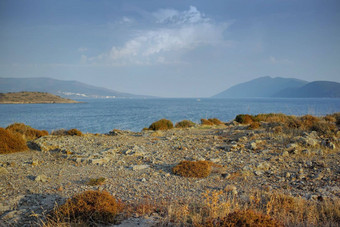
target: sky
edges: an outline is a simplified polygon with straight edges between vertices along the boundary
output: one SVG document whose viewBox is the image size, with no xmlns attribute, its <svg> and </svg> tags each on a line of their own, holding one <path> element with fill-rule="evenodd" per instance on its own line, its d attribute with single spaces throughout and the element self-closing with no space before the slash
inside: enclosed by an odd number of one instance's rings
<svg viewBox="0 0 340 227">
<path fill-rule="evenodd" d="M 0 77 L 14 78 L 39 77 L 47 77 L 64 80 L 74 80 L 123 92 L 162 97 L 210 97 L 234 85 L 263 76 L 294 78 L 310 81 L 325 80 L 340 82 L 340 0 L 334 0 L 170 0 L 54 0 L 0 0 Z"/>
</svg>

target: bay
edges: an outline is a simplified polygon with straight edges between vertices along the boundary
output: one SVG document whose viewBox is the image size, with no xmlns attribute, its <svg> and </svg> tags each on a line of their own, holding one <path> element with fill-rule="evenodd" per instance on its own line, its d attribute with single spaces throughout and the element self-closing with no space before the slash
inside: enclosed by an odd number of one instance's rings
<svg viewBox="0 0 340 227">
<path fill-rule="evenodd" d="M 285 99 L 263 98 L 241 99 L 210 99 L 206 98 L 200 99 L 167 99 L 103 99 L 81 100 L 86 103 L 74 104 L 0 104 L 0 127 L 5 127 L 15 122 L 22 122 L 40 130 L 44 129 L 50 131 L 62 128 L 67 129 L 76 128 L 84 132 L 97 133 L 106 133 L 114 129 L 118 129 L 136 131 L 141 131 L 144 127 L 148 127 L 151 123 L 162 118 L 167 118 L 175 123 L 181 120 L 186 119 L 199 123 L 201 118 L 217 118 L 223 121 L 230 121 L 238 114 L 281 113 L 298 116 L 308 114 L 319 116 L 329 114 L 336 112 L 340 112 L 340 99 Z"/>
</svg>

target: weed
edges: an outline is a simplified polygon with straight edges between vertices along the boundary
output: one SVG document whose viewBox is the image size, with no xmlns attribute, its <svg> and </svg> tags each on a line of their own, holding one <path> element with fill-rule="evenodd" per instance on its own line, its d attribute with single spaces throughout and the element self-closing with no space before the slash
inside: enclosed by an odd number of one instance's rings
<svg viewBox="0 0 340 227">
<path fill-rule="evenodd" d="M 0 128 L 0 154 L 10 153 L 23 151 L 28 150 L 28 148 L 25 141 L 21 135 L 19 134 L 3 128 Z"/>
<path fill-rule="evenodd" d="M 149 127 L 150 130 L 164 130 L 171 129 L 173 128 L 173 124 L 170 120 L 164 119 L 162 119 L 152 123 Z"/>
<path fill-rule="evenodd" d="M 189 120 L 182 120 L 184 121 L 177 122 L 175 126 L 177 128 L 185 128 L 194 127 L 196 124 L 193 122 Z"/>
<path fill-rule="evenodd" d="M 181 161 L 179 164 L 172 168 L 172 172 L 177 175 L 185 177 L 193 177 L 202 178 L 207 177 L 210 175 L 211 171 L 211 162 L 207 161 Z"/>
<path fill-rule="evenodd" d="M 73 136 L 82 136 L 83 135 L 81 131 L 77 129 L 71 129 L 67 131 L 67 134 Z"/>
<path fill-rule="evenodd" d="M 25 140 L 30 141 L 28 140 L 33 140 L 41 137 L 44 136 L 48 135 L 48 132 L 45 130 L 38 130 L 31 127 L 22 123 L 15 123 L 10 125 L 6 128 L 6 129 L 13 132 L 21 134 Z"/>
</svg>

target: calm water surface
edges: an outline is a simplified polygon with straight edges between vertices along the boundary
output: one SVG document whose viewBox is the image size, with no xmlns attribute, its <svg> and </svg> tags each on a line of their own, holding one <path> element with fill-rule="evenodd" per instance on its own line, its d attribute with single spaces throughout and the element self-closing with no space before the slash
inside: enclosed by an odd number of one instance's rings
<svg viewBox="0 0 340 227">
<path fill-rule="evenodd" d="M 340 112 L 340 99 L 272 99 L 259 98 L 255 99 L 147 99 L 118 99 L 86 100 L 86 103 L 76 104 L 0 104 L 0 127 L 5 127 L 14 122 L 22 122 L 38 129 L 44 129 L 49 131 L 62 128 L 66 129 L 77 128 L 84 132 L 99 133 L 106 133 L 115 128 L 120 129 L 136 131 L 140 131 L 142 128 L 147 127 L 153 122 L 162 118 L 166 118 L 176 122 L 186 119 L 199 123 L 201 118 L 218 118 L 224 121 L 229 121 L 235 118 L 236 115 L 242 113 L 254 114 L 265 113 L 283 113 L 291 115 L 303 115 L 307 114 L 320 115 L 331 114 L 329 113 Z"/>
</svg>

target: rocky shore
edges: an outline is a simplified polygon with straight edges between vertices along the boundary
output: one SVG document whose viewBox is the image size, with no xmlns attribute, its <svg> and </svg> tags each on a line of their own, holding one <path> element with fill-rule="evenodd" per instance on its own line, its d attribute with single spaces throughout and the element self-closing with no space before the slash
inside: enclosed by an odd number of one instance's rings
<svg viewBox="0 0 340 227">
<path fill-rule="evenodd" d="M 26 226 L 35 225 L 37 218 L 41 218 L 57 204 L 62 204 L 67 198 L 88 190 L 105 190 L 124 201 L 131 203 L 140 202 L 144 197 L 157 201 L 179 201 L 184 200 L 199 201 L 206 190 L 229 190 L 240 198 L 245 198 L 255 190 L 274 191 L 278 190 L 288 195 L 314 201 L 321 201 L 327 198 L 332 199 L 340 199 L 340 154 L 339 131 L 333 138 L 325 138 L 314 131 L 297 134 L 291 133 L 274 132 L 265 127 L 250 130 L 248 125 L 242 125 L 236 122 L 231 122 L 220 126 L 199 126 L 183 129 L 174 129 L 162 131 L 150 131 L 134 132 L 115 130 L 107 134 L 86 134 L 82 136 L 54 135 L 44 136 L 29 143 L 30 151 L 0 155 L 0 225 Z M 187 178 L 175 175 L 171 172 L 171 168 L 183 160 L 207 160 L 215 163 L 211 174 L 206 178 Z M 148 226 L 155 224 L 156 220 L 149 222 L 142 218 L 126 220 L 125 226 L 137 224 Z M 87 183 L 93 178 L 105 178 L 105 183 L 92 186 Z"/>
</svg>

